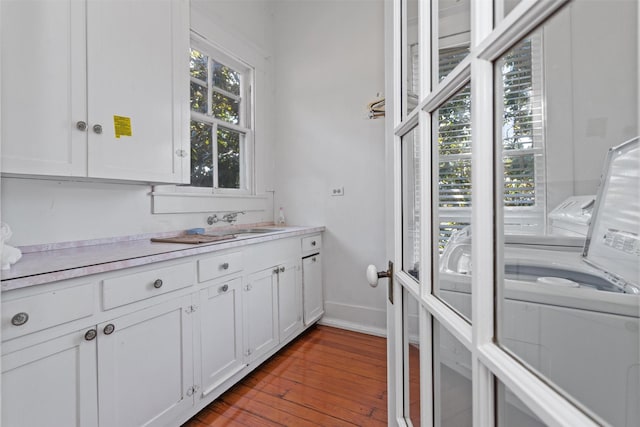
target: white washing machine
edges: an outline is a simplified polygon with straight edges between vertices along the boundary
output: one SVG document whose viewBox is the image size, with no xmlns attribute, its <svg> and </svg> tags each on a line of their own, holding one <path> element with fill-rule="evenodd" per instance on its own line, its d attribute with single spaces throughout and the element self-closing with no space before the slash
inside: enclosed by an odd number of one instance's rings
<svg viewBox="0 0 640 427">
<path fill-rule="evenodd" d="M 499 287 L 498 301 L 503 301 L 498 318 L 500 342 L 506 349 L 565 392 L 578 404 L 606 423 L 615 426 L 640 427 L 640 141 L 636 138 L 611 149 L 608 154 L 597 196 L 593 201 L 584 196 L 569 199 L 553 211 L 549 221 L 557 235 L 545 236 L 505 236 L 504 263 L 504 287 Z M 461 230 L 451 238 L 440 258 L 440 296 L 464 315 L 471 319 L 471 234 L 469 230 Z"/>
</svg>

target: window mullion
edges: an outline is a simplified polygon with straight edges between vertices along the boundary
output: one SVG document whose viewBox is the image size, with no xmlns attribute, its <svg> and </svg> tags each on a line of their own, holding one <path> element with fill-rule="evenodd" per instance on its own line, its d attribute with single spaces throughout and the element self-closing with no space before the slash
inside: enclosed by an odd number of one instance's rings
<svg viewBox="0 0 640 427">
<path fill-rule="evenodd" d="M 213 83 L 211 86 L 212 92 L 215 92 L 240 103 L 242 100 L 241 96 L 237 95 L 234 94 L 218 87 L 213 86 Z"/>
<path fill-rule="evenodd" d="M 212 125 L 212 148 L 213 176 L 213 185 L 214 193 L 219 187 L 218 181 L 219 179 L 218 149 L 218 125 L 214 122 Z"/>
<path fill-rule="evenodd" d="M 213 60 L 209 56 L 207 64 L 207 79 L 208 79 L 206 87 L 207 87 L 207 116 L 211 116 L 213 113 L 212 101 L 213 91 L 213 79 L 212 75 L 213 71 Z"/>
</svg>

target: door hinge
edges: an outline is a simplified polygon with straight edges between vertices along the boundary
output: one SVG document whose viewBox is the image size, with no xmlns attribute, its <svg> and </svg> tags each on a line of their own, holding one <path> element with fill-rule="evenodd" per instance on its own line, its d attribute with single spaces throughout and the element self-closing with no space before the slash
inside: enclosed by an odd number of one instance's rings
<svg viewBox="0 0 640 427">
<path fill-rule="evenodd" d="M 177 156 L 182 158 L 186 157 L 186 150 L 182 149 L 179 149 L 175 151 Z"/>
</svg>

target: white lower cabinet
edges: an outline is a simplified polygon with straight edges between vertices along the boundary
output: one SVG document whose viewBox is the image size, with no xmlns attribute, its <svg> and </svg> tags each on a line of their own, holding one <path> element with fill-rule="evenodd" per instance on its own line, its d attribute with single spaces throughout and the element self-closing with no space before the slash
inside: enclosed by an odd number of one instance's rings
<svg viewBox="0 0 640 427">
<path fill-rule="evenodd" d="M 278 267 L 272 267 L 250 275 L 244 289 L 243 297 L 245 340 L 245 351 L 249 362 L 252 362 L 276 347 L 279 343 L 278 330 L 278 296 L 277 281 Z"/>
<path fill-rule="evenodd" d="M 224 382 L 235 375 L 245 367 L 243 352 L 242 292 L 242 279 L 239 277 L 232 280 L 212 285 L 200 291 L 200 299 L 198 311 L 200 315 L 200 351 L 202 397 L 206 397 Z"/>
<path fill-rule="evenodd" d="M 280 342 L 284 341 L 301 331 L 302 327 L 302 300 L 301 287 L 298 278 L 298 268 L 296 263 L 290 262 L 279 266 L 277 275 L 278 287 L 278 296 L 279 338 Z"/>
<path fill-rule="evenodd" d="M 131 426 L 166 425 L 180 413 L 193 405 L 194 400 L 193 363 L 193 307 L 191 295 L 187 295 L 98 325 L 98 364 L 99 420 L 100 426 Z"/>
<path fill-rule="evenodd" d="M 96 365 L 96 340 L 85 340 L 86 329 L 53 338 L 44 342 L 7 353 L 2 356 L 2 425 L 14 427 L 50 426 L 54 425 L 65 426 L 90 427 L 98 425 L 98 407 Z"/>
<path fill-rule="evenodd" d="M 322 270 L 321 255 L 318 253 L 302 259 L 302 276 L 304 316 L 304 326 L 308 326 L 318 320 L 324 314 L 323 301 Z"/>
<path fill-rule="evenodd" d="M 89 283 L 74 279 L 3 293 L 1 322 L 2 332 L 2 426 L 29 427 L 38 425 L 128 427 L 180 425 L 254 367 L 303 330 L 303 280 L 304 282 L 304 323 L 308 324 L 322 314 L 322 290 L 320 262 L 304 258 L 302 275 L 300 241 L 294 237 L 214 256 L 206 255 L 95 275 Z"/>
</svg>

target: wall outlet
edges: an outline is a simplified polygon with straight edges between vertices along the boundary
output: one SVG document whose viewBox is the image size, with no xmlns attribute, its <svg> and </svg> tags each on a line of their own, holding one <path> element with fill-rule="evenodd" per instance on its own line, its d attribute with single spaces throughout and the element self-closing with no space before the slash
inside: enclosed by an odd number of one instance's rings
<svg viewBox="0 0 640 427">
<path fill-rule="evenodd" d="M 344 196 L 344 187 L 339 187 L 337 188 L 333 188 L 331 191 L 331 195 L 334 196 Z"/>
</svg>

